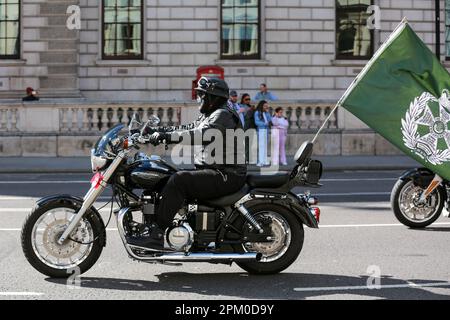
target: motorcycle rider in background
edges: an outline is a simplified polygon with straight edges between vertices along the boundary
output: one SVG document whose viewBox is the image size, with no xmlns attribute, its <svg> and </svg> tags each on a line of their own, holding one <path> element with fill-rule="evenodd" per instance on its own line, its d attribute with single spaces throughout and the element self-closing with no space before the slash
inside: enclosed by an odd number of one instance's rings
<svg viewBox="0 0 450 320">
<path fill-rule="evenodd" d="M 233 138 L 233 148 L 227 147 L 226 130 L 233 130 L 242 129 L 241 121 L 237 112 L 226 105 L 229 98 L 229 88 L 226 82 L 220 79 L 202 77 L 198 82 L 196 90 L 200 104 L 200 117 L 194 122 L 188 125 L 166 127 L 148 128 L 148 138 L 146 142 L 156 145 L 165 141 L 166 144 L 178 143 L 182 141 L 181 137 L 190 137 L 194 143 L 199 139 L 193 139 L 197 135 L 203 136 L 209 129 L 219 130 L 223 138 L 223 157 L 218 164 L 214 157 L 217 150 L 207 147 L 214 141 L 205 141 L 201 138 L 202 144 L 200 151 L 194 155 L 194 163 L 197 170 L 187 171 L 179 171 L 170 178 L 163 190 L 159 204 L 156 208 L 156 222 L 151 227 L 150 232 L 135 240 L 139 246 L 157 250 L 164 250 L 164 233 L 166 228 L 170 227 L 176 214 L 186 199 L 195 199 L 202 200 L 216 198 L 234 193 L 241 189 L 245 183 L 247 170 L 245 163 L 245 159 L 239 160 L 244 153 L 244 145 L 242 140 L 236 144 Z M 233 150 L 233 160 L 230 162 L 229 150 Z M 242 147 L 238 145 L 242 141 Z"/>
</svg>

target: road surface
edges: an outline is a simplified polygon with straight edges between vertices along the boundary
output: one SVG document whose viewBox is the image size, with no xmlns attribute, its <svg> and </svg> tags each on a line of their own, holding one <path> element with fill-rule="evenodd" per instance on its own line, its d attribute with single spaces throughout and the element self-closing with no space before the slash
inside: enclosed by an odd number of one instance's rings
<svg viewBox="0 0 450 320">
<path fill-rule="evenodd" d="M 390 190 L 401 172 L 393 171 L 340 172 L 325 174 L 322 181 L 323 187 L 312 192 L 319 195 L 322 213 L 320 230 L 306 229 L 303 251 L 297 261 L 283 273 L 272 276 L 250 276 L 235 265 L 230 266 L 199 263 L 176 266 L 158 265 L 134 262 L 128 258 L 122 245 L 113 220 L 108 229 L 108 243 L 96 265 L 89 271 L 81 276 L 81 287 L 68 286 L 66 281 L 50 279 L 34 270 L 26 261 L 21 251 L 19 235 L 24 218 L 39 197 L 56 193 L 67 193 L 82 196 L 89 186 L 89 175 L 77 174 L 66 175 L 36 174 L 1 174 L 0 180 L 0 299 L 272 299 L 450 299 L 450 257 L 448 246 L 450 231 L 450 219 L 442 218 L 424 231 L 411 230 L 399 224 L 390 210 L 389 198 Z M 108 197 L 104 195 L 96 206 L 104 204 Z M 106 221 L 109 210 L 105 209 L 101 212 Z"/>
</svg>

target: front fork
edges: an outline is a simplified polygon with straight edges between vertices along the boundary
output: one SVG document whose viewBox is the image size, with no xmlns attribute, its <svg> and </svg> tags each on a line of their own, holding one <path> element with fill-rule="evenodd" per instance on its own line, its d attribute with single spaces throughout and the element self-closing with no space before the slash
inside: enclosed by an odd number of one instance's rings
<svg viewBox="0 0 450 320">
<path fill-rule="evenodd" d="M 105 172 L 100 182 L 96 185 L 92 185 L 90 189 L 85 196 L 83 200 L 83 203 L 80 209 L 76 214 L 71 217 L 70 222 L 68 226 L 58 240 L 58 244 L 62 245 L 69 236 L 77 227 L 83 217 L 88 210 L 95 202 L 105 189 L 107 185 L 107 183 L 122 161 L 127 151 L 121 151 L 114 160 Z"/>
<path fill-rule="evenodd" d="M 420 203 L 424 203 L 429 195 L 437 188 L 439 187 L 443 180 L 441 177 L 436 174 L 433 179 L 428 186 L 421 194 L 419 200 Z"/>
</svg>

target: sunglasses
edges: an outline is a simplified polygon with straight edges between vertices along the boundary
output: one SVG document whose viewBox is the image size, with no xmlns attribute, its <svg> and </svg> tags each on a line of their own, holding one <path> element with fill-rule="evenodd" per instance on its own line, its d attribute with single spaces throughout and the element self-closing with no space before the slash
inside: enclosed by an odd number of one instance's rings
<svg viewBox="0 0 450 320">
<path fill-rule="evenodd" d="M 251 99 L 250 98 L 246 98 L 246 99 L 243 100 L 245 101 L 250 101 Z"/>
</svg>

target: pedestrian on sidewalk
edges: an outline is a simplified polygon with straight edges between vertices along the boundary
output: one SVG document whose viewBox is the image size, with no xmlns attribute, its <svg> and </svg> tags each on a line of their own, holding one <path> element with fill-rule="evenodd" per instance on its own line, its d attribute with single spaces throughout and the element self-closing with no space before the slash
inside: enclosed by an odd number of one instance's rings
<svg viewBox="0 0 450 320">
<path fill-rule="evenodd" d="M 268 138 L 271 121 L 271 116 L 269 112 L 269 106 L 267 101 L 263 100 L 258 103 L 257 109 L 254 115 L 255 120 L 255 124 L 257 128 L 258 138 L 258 159 L 257 166 L 261 167 L 264 166 L 269 165 L 267 157 Z"/>
<path fill-rule="evenodd" d="M 243 114 L 244 120 L 244 130 L 246 135 L 245 142 L 245 148 L 246 164 L 256 164 L 257 160 L 257 138 L 256 127 L 254 118 L 254 114 L 256 110 L 255 106 L 251 104 L 251 98 L 248 93 L 244 93 L 241 98 L 241 102 L 240 104 L 243 109 L 245 109 L 245 113 Z"/>
<path fill-rule="evenodd" d="M 233 91 L 230 91 L 230 98 L 228 101 L 228 105 L 238 113 L 243 129 L 245 126 L 245 114 L 246 110 L 242 105 L 241 103 L 238 103 L 238 94 L 235 90 L 231 90 Z"/>
<path fill-rule="evenodd" d="M 22 98 L 22 101 L 39 101 L 39 98 L 37 92 L 31 87 L 27 87 L 26 90 L 26 96 Z"/>
<path fill-rule="evenodd" d="M 272 165 L 279 165 L 280 163 L 283 165 L 287 165 L 286 154 L 286 147 L 287 133 L 289 125 L 288 119 L 284 117 L 283 112 L 283 108 L 279 107 L 275 109 L 274 117 L 273 115 L 272 120 L 271 136 L 272 156 Z"/>
<path fill-rule="evenodd" d="M 245 128 L 245 120 L 246 114 L 250 107 L 250 97 L 248 94 L 244 93 L 241 98 L 239 105 L 239 109 L 238 112 L 243 128 Z"/>
<path fill-rule="evenodd" d="M 236 91 L 235 90 L 231 90 L 229 93 L 229 99 L 227 102 L 227 103 L 229 107 L 237 112 L 239 108 L 238 97 L 238 95 Z"/>
<path fill-rule="evenodd" d="M 245 130 L 252 129 L 256 129 L 256 126 L 254 120 L 254 113 L 256 109 L 255 106 L 251 105 L 251 98 L 249 94 L 248 93 L 244 93 L 241 98 L 240 106 L 245 109 L 244 118 L 244 128 Z"/>
<path fill-rule="evenodd" d="M 256 95 L 254 100 L 257 101 L 263 101 L 261 100 L 270 101 L 274 101 L 278 100 L 278 97 L 273 94 L 274 93 L 269 92 L 266 84 L 265 83 L 261 83 L 263 84 L 260 84 L 260 90 Z"/>
</svg>

